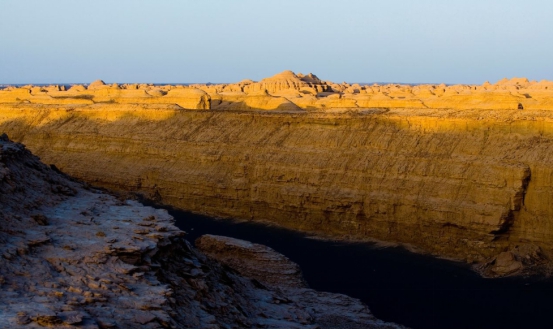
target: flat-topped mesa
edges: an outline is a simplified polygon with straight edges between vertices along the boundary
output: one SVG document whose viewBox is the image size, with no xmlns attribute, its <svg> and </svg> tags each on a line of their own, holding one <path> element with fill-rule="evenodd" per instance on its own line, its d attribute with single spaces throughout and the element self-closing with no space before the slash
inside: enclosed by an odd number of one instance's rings
<svg viewBox="0 0 553 330">
<path fill-rule="evenodd" d="M 271 95 L 264 89 L 248 93 L 240 92 L 226 92 L 214 94 L 211 96 L 212 100 L 212 109 L 217 110 L 265 110 L 288 111 L 299 111 L 303 110 L 285 97 Z"/>
<path fill-rule="evenodd" d="M 178 86 L 157 86 L 150 84 L 107 84 L 100 80 L 96 80 L 86 87 L 82 85 L 73 85 L 68 91 L 56 90 L 50 90 L 43 87 L 40 94 L 34 92 L 34 88 L 13 90 L 8 92 L 0 91 L 0 103 L 13 103 L 60 104 L 144 104 L 152 105 L 155 104 L 163 109 L 169 106 L 177 105 L 185 109 L 196 109 L 205 110 L 211 108 L 211 99 L 207 93 L 199 89 L 190 87 Z"/>
</svg>

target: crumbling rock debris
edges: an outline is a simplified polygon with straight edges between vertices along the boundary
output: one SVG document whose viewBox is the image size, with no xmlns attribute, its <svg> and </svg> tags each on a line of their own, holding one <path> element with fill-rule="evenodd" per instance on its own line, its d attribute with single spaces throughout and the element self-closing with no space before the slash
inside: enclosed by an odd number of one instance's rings
<svg viewBox="0 0 553 330">
<path fill-rule="evenodd" d="M 528 243 L 520 244 L 509 250 L 501 252 L 485 261 L 474 266 L 475 270 L 479 272 L 484 276 L 493 278 L 498 277 L 502 277 L 512 275 L 529 275 L 537 273 L 543 274 L 550 277 L 553 271 L 549 259 L 544 253 L 540 247 L 534 244 Z"/>
</svg>

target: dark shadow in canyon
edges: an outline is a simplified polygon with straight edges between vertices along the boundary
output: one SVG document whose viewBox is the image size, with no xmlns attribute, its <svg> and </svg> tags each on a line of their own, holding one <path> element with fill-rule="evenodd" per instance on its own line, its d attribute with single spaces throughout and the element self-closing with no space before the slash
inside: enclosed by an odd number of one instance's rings
<svg viewBox="0 0 553 330">
<path fill-rule="evenodd" d="M 238 222 L 227 220 L 219 220 L 164 206 L 175 217 L 177 226 L 187 232 L 186 238 L 192 242 L 203 234 L 225 235 L 267 245 L 299 264 L 310 287 L 317 290 L 342 293 L 360 299 L 367 304 L 377 318 L 415 328 L 550 328 L 553 323 L 550 317 L 553 307 L 550 303 L 553 292 L 553 280 L 536 277 L 519 277 L 495 279 L 486 279 L 471 270 L 466 264 L 413 253 L 399 247 L 379 248 L 376 244 L 329 241 L 308 238 L 305 234 L 273 226 L 250 222 Z"/>
<path fill-rule="evenodd" d="M 413 327 L 434 328 L 548 328 L 553 325 L 549 315 L 553 310 L 550 301 L 553 291 L 553 283 L 535 278 L 484 279 L 469 269 L 466 265 L 422 255 L 413 254 L 399 248 L 376 249 L 373 245 L 329 242 L 306 239 L 304 234 L 258 224 L 215 221 L 209 218 L 173 210 L 177 225 L 189 233 L 188 239 L 192 241 L 201 234 L 207 233 L 231 236 L 267 245 L 286 255 L 302 267 L 306 279 L 312 288 L 323 291 L 340 292 L 361 299 L 369 305 L 376 317 Z M 21 141 L 26 135 L 38 134 L 35 139 L 52 135 L 74 134 L 77 127 L 79 135 L 93 134 L 99 136 L 92 147 L 96 148 L 106 139 L 119 139 L 125 133 L 118 130 L 117 121 L 110 123 L 95 122 L 87 118 L 71 117 L 73 127 L 65 127 L 65 120 L 50 122 L 38 129 L 23 120 L 3 124 L 12 139 Z M 137 119 L 128 123 L 143 130 L 143 137 L 155 136 L 158 129 L 171 132 L 171 138 L 177 142 L 196 139 L 197 131 L 182 129 L 193 120 L 180 117 L 178 122 L 164 121 L 142 121 Z M 287 114 L 283 125 L 295 125 L 304 117 L 310 118 L 310 125 L 323 127 L 348 126 L 361 114 L 349 114 L 340 118 L 318 118 L 317 114 L 294 114 Z M 152 196 L 166 197 L 157 188 L 136 182 L 127 177 L 111 184 L 112 188 L 118 187 L 125 190 L 139 190 Z M 240 131 L 232 129 L 191 142 L 203 144 L 208 137 L 220 143 L 221 149 L 233 147 L 230 138 L 238 139 L 242 136 Z M 259 113 L 236 110 L 236 120 L 252 122 L 283 115 L 279 113 Z M 401 129 L 386 118 L 375 118 L 375 123 L 386 125 L 386 133 L 391 134 Z M 264 144 L 269 133 L 260 130 L 260 136 L 249 144 L 252 150 Z M 446 157 L 455 147 L 455 138 L 451 137 L 451 148 L 440 148 L 440 157 Z M 210 112 L 200 119 L 208 123 L 217 120 L 215 112 Z M 108 186 L 107 182 L 97 175 L 91 183 Z M 427 157 L 425 148 L 421 148 L 420 159 Z M 52 145 L 42 144 L 38 149 L 43 151 Z M 204 201 L 208 205 L 219 197 Z M 327 157 L 339 157 L 332 153 L 326 153 Z M 67 139 L 63 144 L 71 144 L 71 139 Z M 87 164 L 91 167 L 100 167 L 95 164 Z M 29 148 L 34 152 L 40 154 L 35 148 Z M 330 149 L 341 148 L 338 144 Z M 189 110 L 182 114 L 192 114 Z"/>
</svg>

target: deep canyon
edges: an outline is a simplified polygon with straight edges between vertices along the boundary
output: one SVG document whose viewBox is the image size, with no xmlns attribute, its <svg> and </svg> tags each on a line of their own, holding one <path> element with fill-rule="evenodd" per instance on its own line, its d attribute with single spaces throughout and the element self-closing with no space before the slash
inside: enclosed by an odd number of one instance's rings
<svg viewBox="0 0 553 330">
<path fill-rule="evenodd" d="M 142 193 L 159 202 L 214 216 L 271 221 L 286 227 L 346 239 L 370 238 L 405 243 L 439 255 L 480 262 L 509 251 L 536 259 L 545 257 L 552 248 L 551 207 L 551 121 L 547 112 L 479 111 L 398 110 L 332 114 L 300 113 L 212 112 L 163 109 L 129 110 L 46 107 L 42 104 L 2 107 L 3 121 L 0 128 L 16 140 L 23 142 L 45 162 L 56 166 L 66 173 L 96 185 Z M 110 120 L 100 117 L 114 114 L 118 117 Z"/>
<path fill-rule="evenodd" d="M 402 244 L 413 250 L 466 262 L 485 277 L 534 274 L 550 275 L 553 257 L 553 183 L 552 148 L 553 126 L 551 82 L 530 82 L 524 79 L 503 80 L 493 85 L 401 85 L 365 86 L 325 82 L 312 75 L 295 74 L 288 71 L 259 82 L 245 81 L 235 84 L 182 86 L 120 85 L 98 81 L 86 86 L 34 86 L 10 87 L 0 92 L 0 132 L 6 132 L 11 139 L 23 143 L 45 163 L 92 185 L 119 191 L 137 193 L 156 202 L 210 216 L 271 223 L 322 237 L 350 241 L 382 241 Z"/>
<path fill-rule="evenodd" d="M 5 328 L 297 328 L 309 327 L 340 328 L 386 328 L 399 326 L 377 320 L 361 301 L 341 294 L 316 291 L 307 287 L 298 266 L 284 256 L 265 246 L 222 236 L 204 236 L 200 252 L 182 237 L 187 234 L 174 226 L 174 219 L 164 210 L 144 206 L 139 203 L 92 188 L 42 163 L 20 144 L 12 142 L 2 133 L 0 142 L 0 327 Z M 234 270 L 220 251 L 233 251 L 232 258 L 250 266 Z"/>
</svg>

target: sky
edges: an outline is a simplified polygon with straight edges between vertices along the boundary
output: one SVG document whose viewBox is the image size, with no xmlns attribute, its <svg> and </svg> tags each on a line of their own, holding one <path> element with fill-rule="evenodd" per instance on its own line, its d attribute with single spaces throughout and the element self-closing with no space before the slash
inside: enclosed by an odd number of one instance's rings
<svg viewBox="0 0 553 330">
<path fill-rule="evenodd" d="M 486 81 L 494 82 L 506 77 L 526 77 L 532 80 L 553 79 L 553 1 L 537 0 L 403 0 L 370 1 L 366 0 L 199 0 L 193 1 L 145 0 L 101 0 L 91 1 L 57 0 L 0 0 L 0 84 L 33 83 L 85 83 L 100 79 L 106 82 L 179 83 L 214 83 L 235 82 L 245 79 L 259 80 L 285 70 L 316 74 L 320 79 L 338 82 L 462 83 L 480 84 Z"/>
</svg>

